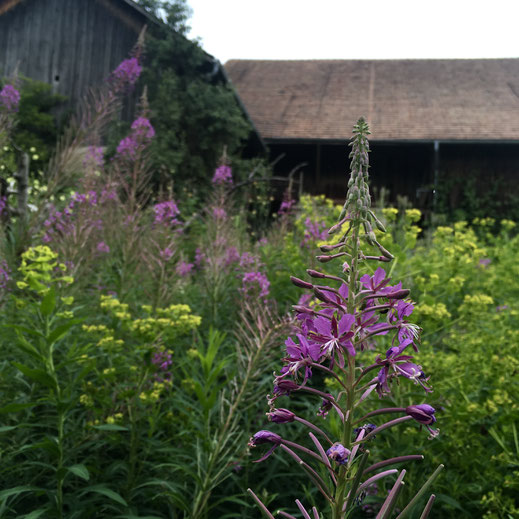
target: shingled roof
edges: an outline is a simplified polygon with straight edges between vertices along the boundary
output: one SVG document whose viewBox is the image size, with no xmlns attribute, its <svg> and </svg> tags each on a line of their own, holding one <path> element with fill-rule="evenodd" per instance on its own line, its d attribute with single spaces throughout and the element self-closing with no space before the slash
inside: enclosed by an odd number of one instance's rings
<svg viewBox="0 0 519 519">
<path fill-rule="evenodd" d="M 349 138 L 352 126 L 359 116 L 365 116 L 372 125 L 372 140 L 498 140 L 519 141 L 519 59 L 456 59 L 452 60 L 320 60 L 298 61 L 232 60 L 225 63 L 225 69 L 254 123 L 265 140 L 340 140 Z"/>
</svg>

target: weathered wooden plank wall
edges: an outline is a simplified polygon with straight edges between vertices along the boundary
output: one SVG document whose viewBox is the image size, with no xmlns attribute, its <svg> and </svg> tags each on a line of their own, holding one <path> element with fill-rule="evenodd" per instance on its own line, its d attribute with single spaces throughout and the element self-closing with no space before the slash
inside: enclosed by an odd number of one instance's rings
<svg viewBox="0 0 519 519">
<path fill-rule="evenodd" d="M 18 64 L 19 74 L 51 84 L 55 92 L 68 96 L 70 104 L 77 102 L 85 93 L 88 87 L 100 84 L 120 62 L 127 57 L 137 39 L 139 30 L 147 21 L 143 15 L 120 0 L 22 0 L 2 14 L 1 7 L 6 1 L 0 0 L 0 76 L 11 75 Z"/>
</svg>

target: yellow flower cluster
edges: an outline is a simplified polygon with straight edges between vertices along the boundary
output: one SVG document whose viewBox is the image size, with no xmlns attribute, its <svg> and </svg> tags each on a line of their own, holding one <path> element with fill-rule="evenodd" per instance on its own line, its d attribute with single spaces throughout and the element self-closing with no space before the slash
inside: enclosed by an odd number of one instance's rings
<svg viewBox="0 0 519 519">
<path fill-rule="evenodd" d="M 23 280 L 17 282 L 18 288 L 22 290 L 29 287 L 40 295 L 45 295 L 49 290 L 51 285 L 61 281 L 67 284 L 71 284 L 74 279 L 70 276 L 57 276 L 54 272 L 57 266 L 63 274 L 66 270 L 66 266 L 62 263 L 58 265 L 58 254 L 54 252 L 47 246 L 38 246 L 30 248 L 21 255 L 22 261 L 18 270 L 23 275 Z"/>
<path fill-rule="evenodd" d="M 122 321 L 131 319 L 131 315 L 128 311 L 128 304 L 122 303 L 116 298 L 112 297 L 113 296 L 102 295 L 100 305 L 103 310 L 105 310 L 117 318 Z"/>
<path fill-rule="evenodd" d="M 464 298 L 463 305 L 468 307 L 477 306 L 477 307 L 482 306 L 495 304 L 493 298 L 485 294 L 466 294 Z"/>
<path fill-rule="evenodd" d="M 382 208 L 382 213 L 385 218 L 389 222 L 395 221 L 398 214 L 398 209 L 393 207 Z"/>
<path fill-rule="evenodd" d="M 170 385 L 163 382 L 154 382 L 153 386 L 150 390 L 141 392 L 139 395 L 139 399 L 145 404 L 152 404 L 157 402 L 160 398 L 162 394 Z"/>
<path fill-rule="evenodd" d="M 129 325 L 131 330 L 150 340 L 159 335 L 163 334 L 170 338 L 186 333 L 200 326 L 201 322 L 201 317 L 192 314 L 190 306 L 183 304 L 171 305 L 166 308 L 156 308 L 156 317 L 149 317 L 133 320 Z"/>
<path fill-rule="evenodd" d="M 407 209 L 405 212 L 406 219 L 407 219 L 414 223 L 418 222 L 421 218 L 422 215 L 420 210 L 413 208 L 411 209 Z"/>
<path fill-rule="evenodd" d="M 421 304 L 416 307 L 415 310 L 420 317 L 427 317 L 438 320 L 449 319 L 451 316 L 450 312 L 447 309 L 446 305 L 442 303 L 436 303 L 434 304 Z"/>
<path fill-rule="evenodd" d="M 515 228 L 516 224 L 514 221 L 503 219 L 500 223 L 502 229 L 508 231 L 514 228 Z"/>
<path fill-rule="evenodd" d="M 494 225 L 495 223 L 495 219 L 490 217 L 485 217 L 487 218 L 476 218 L 472 221 L 474 225 L 478 225 L 484 227 L 490 227 Z"/>
<path fill-rule="evenodd" d="M 114 424 L 121 421 L 123 417 L 123 414 L 119 412 L 113 415 L 107 416 L 106 420 L 105 420 L 107 424 Z"/>
</svg>

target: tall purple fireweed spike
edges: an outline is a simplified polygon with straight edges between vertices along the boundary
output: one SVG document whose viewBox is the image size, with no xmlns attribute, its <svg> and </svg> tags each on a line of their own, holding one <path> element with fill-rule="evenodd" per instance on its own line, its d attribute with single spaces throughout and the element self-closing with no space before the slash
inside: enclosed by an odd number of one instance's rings
<svg viewBox="0 0 519 519">
<path fill-rule="evenodd" d="M 291 282 L 315 297 L 311 307 L 306 299 L 294 307 L 297 315 L 295 333 L 285 341 L 286 351 L 281 369 L 275 374 L 273 395 L 268 397 L 271 410 L 267 414 L 274 427 L 291 427 L 284 425 L 295 421 L 302 423 L 325 438 L 332 445 L 325 451 L 313 434 L 311 449 L 294 443 L 274 432 L 261 430 L 250 439 L 250 446 L 268 443 L 272 446 L 259 461 L 266 460 L 278 446 L 296 460 L 318 490 L 329 498 L 331 519 L 345 519 L 358 504 L 357 493 L 372 482 L 396 471 L 392 469 L 378 474 L 366 474 L 393 463 L 414 461 L 423 458 L 418 455 L 398 456 L 367 466 L 369 442 L 375 442 L 392 428 L 415 421 L 427 428 L 433 437 L 439 433 L 430 426 L 436 422 L 435 409 L 427 404 L 378 409 L 366 413 L 365 402 L 375 393 L 381 398 L 391 393 L 393 382 L 407 379 L 422 387 L 426 393 L 432 392 L 421 366 L 413 362 L 420 340 L 421 328 L 408 320 L 414 311 L 414 303 L 409 299 L 410 291 L 392 280 L 383 268 L 363 268 L 368 260 L 386 263 L 393 257 L 379 241 L 378 233 L 385 232 L 384 226 L 372 211 L 368 183 L 369 156 L 368 125 L 361 118 L 354 127 L 350 153 L 351 169 L 346 200 L 338 222 L 329 230 L 329 234 L 339 233 L 339 242 L 332 245 L 322 245 L 317 260 L 324 264 L 331 264 L 336 258 L 343 258 L 335 272 L 329 274 L 309 268 L 306 273 L 314 280 L 335 285 L 330 286 L 292 277 Z M 282 407 L 272 408 L 278 397 L 303 397 L 315 399 L 316 419 L 323 420 L 330 411 L 335 411 L 342 425 L 339 434 L 332 434 L 325 430 L 326 421 L 317 426 Z M 383 518 L 390 517 L 403 483 L 404 469 L 383 505 Z M 316 370 L 340 384 L 337 393 L 332 395 L 328 387 L 318 388 L 313 387 Z M 309 465 L 317 461 L 325 464 L 328 474 L 326 481 Z M 384 422 L 380 417 L 387 413 L 398 413 L 403 416 Z M 358 426 L 368 418 L 377 422 Z M 376 352 L 376 339 L 381 343 Z M 297 456 L 290 448 L 298 449 Z"/>
</svg>

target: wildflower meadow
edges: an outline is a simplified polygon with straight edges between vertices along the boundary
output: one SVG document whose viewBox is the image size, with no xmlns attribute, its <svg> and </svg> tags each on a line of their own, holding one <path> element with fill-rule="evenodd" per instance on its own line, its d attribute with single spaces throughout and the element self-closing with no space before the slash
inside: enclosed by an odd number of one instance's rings
<svg viewBox="0 0 519 519">
<path fill-rule="evenodd" d="M 0 359 L 0 518 L 259 518 L 464 518 L 507 519 L 519 517 L 519 287 L 519 238 L 514 221 L 485 218 L 434 226 L 414 208 L 382 206 L 372 201 L 369 184 L 369 128 L 363 117 L 354 125 L 351 143 L 344 143 L 344 190 L 341 201 L 295 193 L 289 183 L 282 200 L 275 200 L 264 177 L 268 166 L 244 162 L 223 151 L 211 170 L 197 173 L 208 180 L 203 190 L 157 178 L 152 153 L 157 134 L 145 87 L 139 90 L 139 100 L 125 135 L 108 145 L 106 135 L 144 72 L 141 39 L 128 59 L 122 62 L 69 121 L 52 151 L 20 148 L 13 138 L 22 97 L 19 77 L 5 79 L 0 90 L 0 171 L 3 189 L 0 200 L 0 288 L 2 352 Z M 50 155 L 44 168 L 32 168 L 42 153 Z"/>
</svg>

